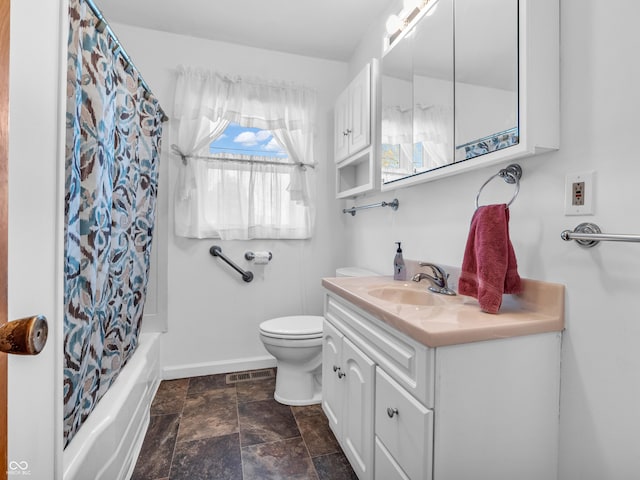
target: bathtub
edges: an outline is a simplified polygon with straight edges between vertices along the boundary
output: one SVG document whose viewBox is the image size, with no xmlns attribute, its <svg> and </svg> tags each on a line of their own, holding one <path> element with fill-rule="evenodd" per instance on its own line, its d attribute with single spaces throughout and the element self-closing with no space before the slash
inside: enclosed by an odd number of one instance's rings
<svg viewBox="0 0 640 480">
<path fill-rule="evenodd" d="M 64 480 L 124 480 L 130 478 L 148 426 L 150 406 L 160 382 L 159 347 L 160 333 L 146 333 L 140 335 L 138 347 L 121 372 L 116 380 L 102 398 L 64 451 L 63 456 Z"/>
</svg>

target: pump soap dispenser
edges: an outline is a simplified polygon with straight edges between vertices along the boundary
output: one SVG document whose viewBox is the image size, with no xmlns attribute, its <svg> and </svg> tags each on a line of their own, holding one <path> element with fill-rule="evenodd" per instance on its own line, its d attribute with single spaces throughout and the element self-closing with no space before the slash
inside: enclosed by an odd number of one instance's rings
<svg viewBox="0 0 640 480">
<path fill-rule="evenodd" d="M 406 280 L 405 264 L 404 261 L 401 246 L 401 242 L 395 242 L 398 246 L 394 260 L 394 280 Z"/>
</svg>

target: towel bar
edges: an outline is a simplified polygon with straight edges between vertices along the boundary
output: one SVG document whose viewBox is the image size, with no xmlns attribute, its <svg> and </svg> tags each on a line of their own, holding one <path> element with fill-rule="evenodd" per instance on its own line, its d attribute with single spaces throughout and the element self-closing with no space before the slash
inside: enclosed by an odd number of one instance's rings
<svg viewBox="0 0 640 480">
<path fill-rule="evenodd" d="M 383 201 L 379 203 L 366 205 L 357 207 L 355 206 L 349 209 L 343 209 L 343 213 L 349 213 L 353 216 L 355 216 L 357 211 L 360 210 L 378 207 L 383 207 L 390 206 L 394 211 L 398 209 L 399 205 L 398 199 L 394 199 L 390 202 Z"/>
<path fill-rule="evenodd" d="M 603 234 L 597 224 L 587 223 L 580 223 L 573 231 L 569 230 L 564 230 L 561 234 L 561 238 L 566 241 L 574 240 L 581 246 L 587 248 L 593 247 L 601 241 L 640 242 L 640 235 L 634 234 Z"/>
<path fill-rule="evenodd" d="M 512 164 L 503 169 L 502 169 L 485 181 L 478 191 L 476 196 L 475 203 L 476 210 L 479 208 L 479 198 L 482 191 L 487 184 L 496 177 L 501 177 L 507 184 L 515 184 L 515 191 L 513 196 L 507 204 L 507 208 L 510 206 L 518 195 L 520 187 L 520 179 L 522 175 L 522 170 L 519 164 Z"/>
</svg>

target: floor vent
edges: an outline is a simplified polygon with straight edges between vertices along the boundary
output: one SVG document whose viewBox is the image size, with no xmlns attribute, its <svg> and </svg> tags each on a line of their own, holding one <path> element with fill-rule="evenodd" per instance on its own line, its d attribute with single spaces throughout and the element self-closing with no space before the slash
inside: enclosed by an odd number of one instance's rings
<svg viewBox="0 0 640 480">
<path fill-rule="evenodd" d="M 274 369 L 265 369 L 261 370 L 257 370 L 245 372 L 226 374 L 226 384 L 232 384 L 254 380 L 261 379 L 265 379 L 274 378 L 275 374 Z"/>
</svg>

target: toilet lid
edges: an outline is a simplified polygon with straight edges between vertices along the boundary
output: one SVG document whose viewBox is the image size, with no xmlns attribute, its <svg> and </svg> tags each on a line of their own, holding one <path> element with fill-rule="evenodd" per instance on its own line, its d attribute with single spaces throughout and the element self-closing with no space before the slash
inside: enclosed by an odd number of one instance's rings
<svg viewBox="0 0 640 480">
<path fill-rule="evenodd" d="M 291 316 L 275 318 L 265 321 L 260 324 L 260 330 L 263 335 L 279 338 L 297 338 L 301 339 L 314 338 L 322 338 L 323 328 L 322 324 L 325 317 L 319 316 L 303 316 Z"/>
</svg>

